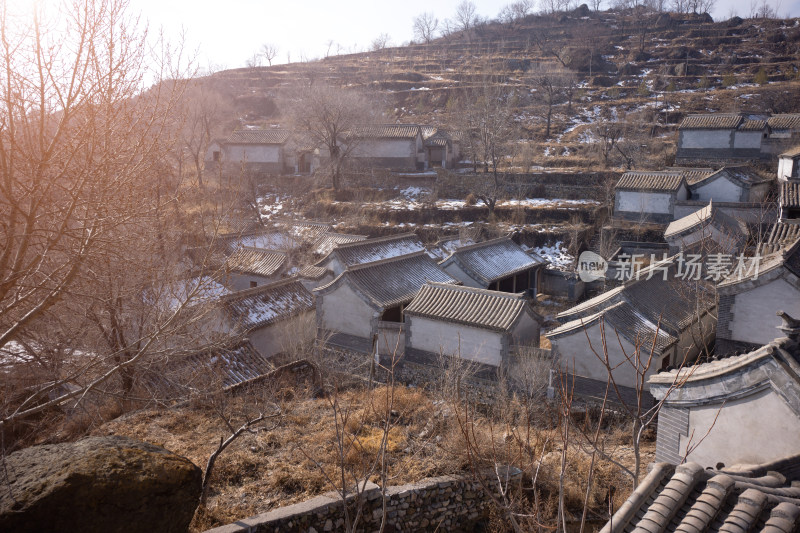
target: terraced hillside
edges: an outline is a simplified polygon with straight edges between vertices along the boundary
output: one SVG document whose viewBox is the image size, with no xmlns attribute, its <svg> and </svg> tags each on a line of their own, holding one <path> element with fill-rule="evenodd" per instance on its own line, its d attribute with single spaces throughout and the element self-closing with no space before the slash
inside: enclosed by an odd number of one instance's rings
<svg viewBox="0 0 800 533">
<path fill-rule="evenodd" d="M 231 106 L 216 126 L 220 134 L 240 125 L 264 125 L 286 123 L 277 103 L 282 92 L 298 82 L 320 82 L 372 92 L 387 121 L 457 125 L 468 91 L 489 87 L 500 91 L 511 110 L 519 140 L 505 163 L 514 170 L 529 171 L 541 167 L 584 167 L 588 165 L 654 167 L 670 163 L 674 150 L 674 129 L 687 112 L 743 112 L 755 114 L 799 111 L 800 105 L 795 97 L 800 91 L 800 20 L 733 19 L 714 23 L 708 15 L 682 15 L 636 11 L 595 13 L 582 7 L 572 13 L 547 16 L 532 15 L 513 24 L 488 23 L 426 43 L 279 66 L 226 70 L 201 80 Z M 627 137 L 642 147 L 633 161 L 601 156 L 596 146 L 603 134 L 598 124 L 611 122 L 633 127 Z M 546 113 L 550 106 L 540 79 L 556 70 L 563 77 L 552 101 L 552 129 L 546 136 Z"/>
</svg>

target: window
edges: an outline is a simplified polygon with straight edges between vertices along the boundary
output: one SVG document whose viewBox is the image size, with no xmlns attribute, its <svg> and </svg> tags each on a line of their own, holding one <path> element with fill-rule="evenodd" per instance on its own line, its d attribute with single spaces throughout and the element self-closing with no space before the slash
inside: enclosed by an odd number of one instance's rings
<svg viewBox="0 0 800 533">
<path fill-rule="evenodd" d="M 250 281 L 249 284 L 250 284 L 250 288 L 254 288 L 258 286 L 258 282 L 256 281 Z"/>
<path fill-rule="evenodd" d="M 212 154 L 213 161 L 216 162 L 220 161 L 221 153 L 220 151 L 213 151 Z"/>
</svg>

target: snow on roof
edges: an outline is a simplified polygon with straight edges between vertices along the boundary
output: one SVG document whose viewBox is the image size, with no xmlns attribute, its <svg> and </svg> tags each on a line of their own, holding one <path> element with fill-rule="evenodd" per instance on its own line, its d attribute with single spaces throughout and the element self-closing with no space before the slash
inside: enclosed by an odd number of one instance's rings
<svg viewBox="0 0 800 533">
<path fill-rule="evenodd" d="M 419 252 L 425 249 L 418 237 L 412 233 L 369 239 L 355 242 L 340 244 L 335 247 L 331 253 L 345 266 L 350 266 L 378 261 Z"/>
<path fill-rule="evenodd" d="M 314 308 L 314 297 L 300 282 L 297 278 L 290 278 L 279 282 L 237 292 L 229 295 L 223 299 L 223 305 L 235 322 L 247 330 L 263 327 Z"/>
<path fill-rule="evenodd" d="M 487 285 L 500 279 L 516 274 L 543 264 L 544 260 L 526 253 L 522 248 L 507 237 L 503 237 L 485 242 L 458 248 L 440 264 L 444 268 L 455 262 L 473 278 Z"/>
</svg>

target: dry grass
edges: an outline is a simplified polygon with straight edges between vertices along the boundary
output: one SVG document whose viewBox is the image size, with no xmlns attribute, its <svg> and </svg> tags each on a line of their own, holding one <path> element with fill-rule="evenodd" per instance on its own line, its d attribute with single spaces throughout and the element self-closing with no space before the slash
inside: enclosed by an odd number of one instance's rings
<svg viewBox="0 0 800 533">
<path fill-rule="evenodd" d="M 328 480 L 337 479 L 341 460 L 350 473 L 366 471 L 380 452 L 388 413 L 390 431 L 386 434 L 388 483 L 394 485 L 416 481 L 429 476 L 472 471 L 472 466 L 484 466 L 495 461 L 519 465 L 530 479 L 532 466 L 524 450 L 534 449 L 537 457 L 544 457 L 537 489 L 546 503 L 542 508 L 546 516 L 553 517 L 553 495 L 557 485 L 560 451 L 554 429 L 522 427 L 521 406 L 508 404 L 502 418 L 513 423 L 482 416 L 475 419 L 475 429 L 469 432 L 475 448 L 467 446 L 457 412 L 458 405 L 434 400 L 422 390 L 397 386 L 393 391 L 381 386 L 373 390 L 359 389 L 342 392 L 336 398 L 340 408 L 339 426 L 345 428 L 343 438 L 348 447 L 343 456 L 339 455 L 331 398 L 295 398 L 276 429 L 243 435 L 221 455 L 215 468 L 207 507 L 196 514 L 192 530 L 199 531 L 289 504 L 302 501 L 335 488 Z M 163 446 L 203 466 L 228 429 L 213 409 L 197 405 L 192 407 L 134 412 L 95 429 L 95 434 L 121 434 Z M 568 451 L 567 503 L 572 511 L 581 509 L 590 459 L 585 453 L 570 447 Z M 596 484 L 591 497 L 591 505 L 602 509 L 609 486 L 628 487 L 628 483 L 614 467 L 599 462 L 596 469 Z M 250 399 L 240 398 L 223 407 L 229 413 L 243 412 Z M 607 436 L 610 442 L 621 447 L 627 434 L 612 431 Z M 617 498 L 624 500 L 628 490 L 619 490 Z M 508 439 L 511 434 L 528 436 L 515 440 Z M 371 479 L 376 482 L 380 479 L 373 473 Z"/>
</svg>

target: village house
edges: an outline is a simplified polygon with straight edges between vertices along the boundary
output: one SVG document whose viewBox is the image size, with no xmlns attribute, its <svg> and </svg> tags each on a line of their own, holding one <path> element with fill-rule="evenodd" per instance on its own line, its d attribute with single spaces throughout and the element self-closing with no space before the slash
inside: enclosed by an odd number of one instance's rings
<svg viewBox="0 0 800 533">
<path fill-rule="evenodd" d="M 779 311 L 780 330 L 785 335 L 751 352 L 652 376 L 649 380 L 650 391 L 656 400 L 663 400 L 658 423 L 656 453 L 656 461 L 665 461 L 677 464 L 686 459 L 710 467 L 742 463 L 757 464 L 778 460 L 798 452 L 800 438 L 800 322 Z M 747 438 L 741 438 L 743 428 L 747 428 Z"/>
<path fill-rule="evenodd" d="M 412 233 L 408 233 L 384 237 L 365 239 L 337 244 L 330 251 L 327 255 L 315 265 L 330 270 L 336 276 L 340 275 L 347 268 L 357 265 L 420 252 L 425 250 L 424 246 L 416 235 Z"/>
<path fill-rule="evenodd" d="M 674 219 L 675 204 L 688 199 L 689 195 L 688 185 L 682 171 L 633 171 L 625 172 L 616 185 L 615 190 L 614 216 L 620 218 L 637 222 L 645 222 L 668 223 Z"/>
<path fill-rule="evenodd" d="M 600 531 L 600 533 L 651 532 L 709 533 L 714 532 L 750 532 L 795 533 L 800 525 L 800 494 L 797 484 L 800 479 L 800 455 L 795 454 L 775 461 L 759 464 L 752 463 L 724 465 L 720 462 L 716 467 L 706 467 L 695 462 L 671 464 L 664 462 L 656 463 L 625 502 Z M 741 426 L 740 431 L 730 442 L 737 444 L 748 439 L 751 433 Z M 766 434 L 770 434 L 775 430 L 771 427 Z"/>
<path fill-rule="evenodd" d="M 751 350 L 766 344 L 772 340 L 774 328 L 781 324 L 775 313 L 780 309 L 793 316 L 800 316 L 800 239 L 786 245 L 774 242 L 784 238 L 784 232 L 776 231 L 769 236 L 775 241 L 768 240 L 761 250 L 776 250 L 764 256 L 758 256 L 742 269 L 734 269 L 729 276 L 718 285 L 719 309 L 716 348 L 717 354 L 728 354 L 736 351 Z"/>
<path fill-rule="evenodd" d="M 279 353 L 290 351 L 301 344 L 314 339 L 314 297 L 297 278 L 293 277 L 271 284 L 235 292 L 222 297 L 217 304 L 217 315 L 213 320 L 213 327 L 225 334 L 245 336 L 259 353 L 265 357 L 271 357 Z"/>
<path fill-rule="evenodd" d="M 768 129 L 768 133 L 762 145 L 762 152 L 764 156 L 770 159 L 791 149 L 800 143 L 800 113 L 792 113 L 790 114 L 780 114 L 772 115 L 767 121 Z"/>
<path fill-rule="evenodd" d="M 438 168 L 456 169 L 461 158 L 461 136 L 460 132 L 445 129 L 440 127 L 424 125 L 421 128 L 425 153 L 425 159 L 427 162 L 427 168 Z"/>
<path fill-rule="evenodd" d="M 396 171 L 413 171 L 424 170 L 428 167 L 420 125 L 411 124 L 384 124 L 382 125 L 362 125 L 354 127 L 348 134 L 345 142 L 354 144 L 350 157 L 351 164 L 363 168 L 379 168 Z"/>
<path fill-rule="evenodd" d="M 528 253 L 507 237 L 496 239 L 458 248 L 439 264 L 447 273 L 467 286 L 505 292 L 517 293 L 532 291 L 535 295 L 538 291 L 540 271 L 544 268 L 545 262 L 542 258 Z"/>
<path fill-rule="evenodd" d="M 284 171 L 285 159 L 285 146 L 290 137 L 288 129 L 251 129 L 234 131 L 225 139 L 212 141 L 207 150 L 205 158 L 206 170 L 220 168 L 226 171 L 236 170 L 243 168 L 254 173 L 263 174 L 279 174 Z"/>
<path fill-rule="evenodd" d="M 762 157 L 762 140 L 768 136 L 767 121 L 758 119 L 749 119 L 742 115 L 716 113 L 691 115 L 684 118 L 678 128 L 679 135 L 676 159 L 679 163 L 683 162 L 702 161 L 706 162 L 717 161 L 726 162 L 758 159 Z"/>
<path fill-rule="evenodd" d="M 232 254 L 225 258 L 224 263 L 221 267 L 222 273 L 221 281 L 234 292 L 271 283 L 278 280 L 285 270 L 287 263 L 287 257 L 286 253 L 247 247 L 239 247 Z"/>
<path fill-rule="evenodd" d="M 742 165 L 744 166 L 727 166 L 703 176 L 688 181 L 690 196 L 690 200 L 702 202 L 713 201 L 717 203 L 729 202 L 734 203 L 755 203 L 763 201 L 769 191 L 772 179 L 762 176 L 753 167 Z"/>
<path fill-rule="evenodd" d="M 716 323 L 713 291 L 709 283 L 703 280 L 685 280 L 677 277 L 677 267 L 674 257 L 653 264 L 639 271 L 639 279 L 634 278 L 615 288 L 557 315 L 562 325 L 545 334 L 551 343 L 554 356 L 560 358 L 563 369 L 576 377 L 576 394 L 580 396 L 595 396 L 604 390 L 611 367 L 615 383 L 632 394 L 640 372 L 648 376 L 660 370 L 690 362 L 709 349 L 713 343 Z M 638 352 L 640 362 L 638 368 L 631 363 Z"/>
<path fill-rule="evenodd" d="M 680 252 L 715 254 L 736 254 L 743 249 L 748 237 L 748 230 L 745 224 L 726 214 L 709 202 L 707 206 L 693 213 L 672 222 L 668 226 L 664 234 L 664 238 L 669 245 L 669 254 L 673 255 Z"/>
<path fill-rule="evenodd" d="M 373 347 L 373 339 L 380 334 L 378 341 L 381 350 L 386 347 L 391 352 L 395 346 L 403 347 L 403 311 L 424 284 L 430 282 L 457 284 L 457 280 L 448 275 L 423 251 L 387 258 L 368 263 L 349 266 L 330 283 L 313 290 L 316 297 L 318 338 L 326 343 L 362 353 L 370 353 Z"/>
<path fill-rule="evenodd" d="M 524 295 L 437 283 L 426 283 L 405 310 L 406 348 L 407 356 L 412 351 L 425 353 L 434 364 L 440 354 L 457 357 L 497 367 L 502 366 L 517 345 L 538 346 L 542 317 L 534 312 Z"/>
</svg>

